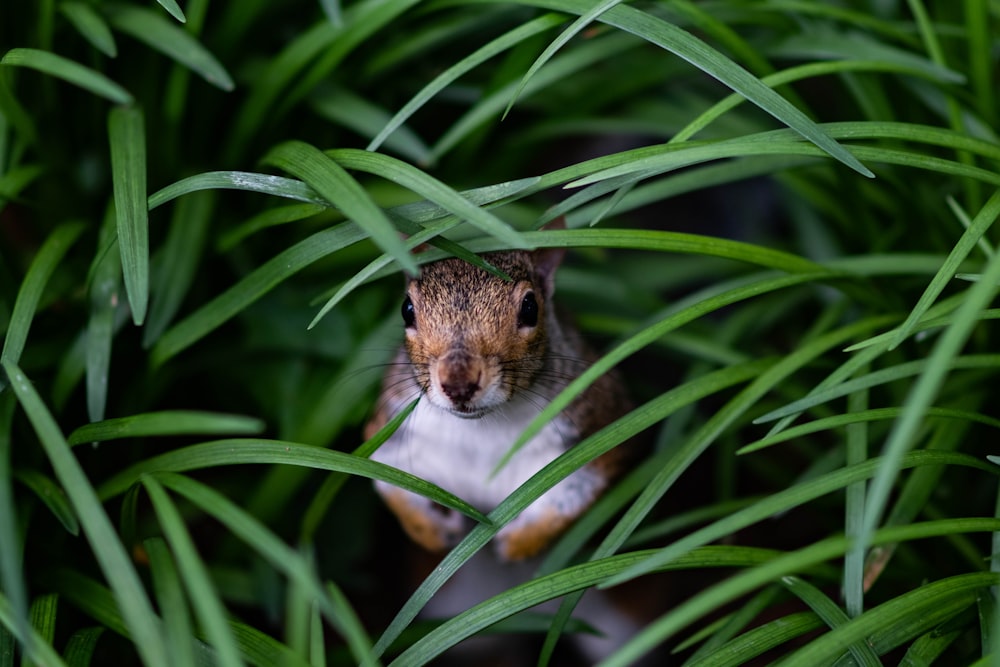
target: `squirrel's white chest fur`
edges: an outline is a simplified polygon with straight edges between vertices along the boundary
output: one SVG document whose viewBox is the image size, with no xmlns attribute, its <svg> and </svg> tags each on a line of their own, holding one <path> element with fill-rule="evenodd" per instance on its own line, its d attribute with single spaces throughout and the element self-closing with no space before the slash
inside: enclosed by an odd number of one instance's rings
<svg viewBox="0 0 1000 667">
<path fill-rule="evenodd" d="M 434 483 L 471 503 L 482 511 L 490 511 L 520 485 L 567 449 L 567 440 L 573 437 L 572 429 L 560 416 L 550 422 L 501 469 L 496 472 L 496 466 L 541 408 L 516 395 L 508 402 L 479 418 L 471 419 L 459 417 L 434 405 L 428 400 L 422 400 L 396 434 L 379 448 L 372 458 L 406 471 Z M 586 474 L 586 470 L 580 470 L 575 475 Z"/>
</svg>

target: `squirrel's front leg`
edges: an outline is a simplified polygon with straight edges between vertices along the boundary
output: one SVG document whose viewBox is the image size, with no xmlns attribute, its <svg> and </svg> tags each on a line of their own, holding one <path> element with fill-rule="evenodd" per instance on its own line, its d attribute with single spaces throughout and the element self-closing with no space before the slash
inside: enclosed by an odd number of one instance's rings
<svg viewBox="0 0 1000 667">
<path fill-rule="evenodd" d="M 396 516 L 409 537 L 428 550 L 435 552 L 446 550 L 456 545 L 468 530 L 469 520 L 459 512 L 443 506 L 417 494 L 399 488 L 380 481 L 376 481 L 376 489 Z"/>
<path fill-rule="evenodd" d="M 496 550 L 500 558 L 507 560 L 521 560 L 534 556 L 543 550 L 595 501 L 607 484 L 606 478 L 590 466 L 578 470 L 544 494 L 527 508 L 521 514 L 499 531 L 494 540 Z"/>
</svg>

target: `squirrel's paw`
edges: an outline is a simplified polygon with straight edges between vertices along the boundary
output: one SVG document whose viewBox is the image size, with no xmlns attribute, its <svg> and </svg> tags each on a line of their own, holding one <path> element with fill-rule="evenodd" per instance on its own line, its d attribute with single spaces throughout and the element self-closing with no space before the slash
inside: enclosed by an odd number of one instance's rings
<svg viewBox="0 0 1000 667">
<path fill-rule="evenodd" d="M 550 507 L 541 512 L 532 512 L 530 508 L 498 532 L 494 539 L 494 547 L 501 560 L 514 561 L 529 558 L 541 552 L 571 524 L 572 518 L 562 514 Z"/>
<path fill-rule="evenodd" d="M 450 548 L 457 544 L 467 531 L 468 520 L 461 513 L 433 502 L 422 496 L 403 490 L 393 488 L 383 494 L 388 505 L 397 517 L 407 534 L 416 542 L 430 551 L 442 551 Z"/>
</svg>

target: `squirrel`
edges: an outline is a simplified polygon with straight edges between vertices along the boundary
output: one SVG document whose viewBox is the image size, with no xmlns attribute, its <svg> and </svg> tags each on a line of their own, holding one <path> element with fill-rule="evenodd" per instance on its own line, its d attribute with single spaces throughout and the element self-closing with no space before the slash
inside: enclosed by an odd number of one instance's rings
<svg viewBox="0 0 1000 667">
<path fill-rule="evenodd" d="M 432 482 L 487 512 L 557 456 L 631 409 L 622 381 L 613 371 L 600 377 L 496 472 L 496 466 L 531 420 L 596 358 L 576 329 L 552 304 L 555 273 L 565 254 L 565 248 L 544 248 L 533 251 L 515 250 L 484 254 L 483 258 L 511 278 L 510 282 L 456 257 L 425 264 L 418 277 L 409 280 L 401 310 L 406 339 L 385 374 L 377 410 L 364 429 L 368 439 L 418 395 L 422 400 L 396 432 L 371 457 Z M 495 550 L 501 561 L 519 561 L 540 553 L 599 497 L 628 462 L 629 447 L 620 446 L 580 468 L 540 497 L 494 536 Z M 412 540 L 434 553 L 453 547 L 467 533 L 471 519 L 411 492 L 377 480 L 375 487 Z M 561 218 L 547 229 L 565 227 Z"/>
</svg>

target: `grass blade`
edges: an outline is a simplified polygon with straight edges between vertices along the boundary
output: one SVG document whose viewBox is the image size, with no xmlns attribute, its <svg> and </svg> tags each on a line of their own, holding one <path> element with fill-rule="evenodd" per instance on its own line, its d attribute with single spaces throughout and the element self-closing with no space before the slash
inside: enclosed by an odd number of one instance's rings
<svg viewBox="0 0 1000 667">
<path fill-rule="evenodd" d="M 143 345 L 148 348 L 160 337 L 180 308 L 182 301 L 189 291 L 196 278 L 213 213 L 215 198 L 209 193 L 199 193 L 181 200 L 176 207 L 164 245 L 153 263 L 150 289 L 152 301 L 149 317 L 143 332 Z"/>
<path fill-rule="evenodd" d="M 246 416 L 200 411 L 158 411 L 160 412 L 143 413 L 81 426 L 71 433 L 67 440 L 70 446 L 121 439 L 157 436 L 195 435 L 250 435 L 262 433 L 266 424 L 260 419 Z"/>
<path fill-rule="evenodd" d="M 201 339 L 261 297 L 281 282 L 310 264 L 334 252 L 365 238 L 365 234 L 357 225 L 342 224 L 314 234 L 265 262 L 234 286 L 213 299 L 196 311 L 167 330 L 154 345 L 150 355 L 152 365 L 158 366 Z"/>
<path fill-rule="evenodd" d="M 947 259 L 933 279 L 928 285 L 918 302 L 911 311 L 902 325 L 897 329 L 894 337 L 889 344 L 889 350 L 896 348 L 909 334 L 937 298 L 953 279 L 962 263 L 1000 215 L 1000 191 L 996 191 L 983 207 L 949 254 Z"/>
<path fill-rule="evenodd" d="M 54 76 L 102 97 L 116 104 L 126 105 L 133 103 L 133 96 L 121 86 L 102 74 L 61 56 L 47 51 L 28 48 L 16 48 L 7 52 L 0 61 L 0 65 L 27 67 Z"/>
<path fill-rule="evenodd" d="M 195 72 L 205 80 L 221 90 L 230 91 L 234 89 L 234 83 L 226 70 L 211 53 L 187 32 L 173 24 L 157 13 L 146 8 L 122 4 L 118 4 L 109 9 L 109 21 L 114 28 L 131 36 Z"/>
<path fill-rule="evenodd" d="M 21 638 L 22 644 L 29 635 L 30 625 L 28 619 L 28 594 L 22 566 L 23 558 L 23 546 L 21 541 L 18 517 L 15 511 L 11 462 L 11 428 L 16 401 L 11 392 L 0 393 L 0 577 L 1 589 L 8 599 L 8 619 L 4 624 L 11 630 L 10 653 L 12 663 L 14 650 L 13 637 Z M 0 663 L 4 655 L 0 651 Z"/>
<path fill-rule="evenodd" d="M 61 3 L 59 9 L 73 25 L 82 36 L 96 48 L 109 57 L 114 58 L 117 54 L 117 49 L 113 34 L 104 18 L 90 5 L 83 2 L 70 1 Z"/>
<path fill-rule="evenodd" d="M 473 204 L 443 183 L 423 172 L 397 159 L 375 153 L 353 149 L 337 149 L 325 153 L 347 169 L 354 169 L 377 175 L 406 187 L 450 213 L 514 248 L 527 248 L 524 239 L 506 223 L 491 213 Z"/>
<path fill-rule="evenodd" d="M 953 364 L 978 321 L 978 314 L 988 306 L 1000 288 L 1000 255 L 992 258 L 983 274 L 983 280 L 973 285 L 969 290 L 966 298 L 956 312 L 953 320 L 935 346 L 927 362 L 927 367 L 916 382 L 903 404 L 904 414 L 894 425 L 884 446 L 885 463 L 872 483 L 866 504 L 864 521 L 855 549 L 862 554 L 870 542 L 870 537 L 880 521 L 899 470 L 899 464 L 906 452 L 911 448 L 927 410 L 935 398 Z"/>
<path fill-rule="evenodd" d="M 162 487 L 154 478 L 146 476 L 141 479 L 174 557 L 174 561 L 195 612 L 211 644 L 217 652 L 219 664 L 225 667 L 240 667 L 243 663 L 228 623 L 225 608 L 209 577 L 207 569 L 196 549 L 179 512 Z"/>
<path fill-rule="evenodd" d="M 98 641 L 104 633 L 104 627 L 93 627 L 77 631 L 68 639 L 63 656 L 68 667 L 89 667 Z"/>
<path fill-rule="evenodd" d="M 283 572 L 298 585 L 302 586 L 317 602 L 327 618 L 340 632 L 350 645 L 353 655 L 361 664 L 370 665 L 375 663 L 367 637 L 360 622 L 341 593 L 334 587 L 331 596 L 327 597 L 309 562 L 285 544 L 259 522 L 224 496 L 207 486 L 180 475 L 168 473 L 160 473 L 152 477 L 145 477 L 143 483 L 147 484 L 155 478 L 172 490 L 182 495 L 221 522 L 275 567 Z"/>
<path fill-rule="evenodd" d="M 721 82 L 788 126 L 829 155 L 864 176 L 873 177 L 873 173 L 794 106 L 751 74 L 713 48 L 686 31 L 646 12 L 628 5 L 617 5 L 601 15 L 598 20 L 640 37 L 675 54 Z M 589 7 L 583 0 L 523 0 L 523 3 L 582 16 Z"/>
<path fill-rule="evenodd" d="M 83 223 L 67 223 L 57 228 L 50 234 L 32 262 L 19 289 L 4 339 L 0 360 L 14 364 L 19 363 L 36 310 L 46 285 L 67 251 L 85 229 Z M 5 380 L 0 378 L 0 391 L 6 384 Z"/>
<path fill-rule="evenodd" d="M 290 442 L 254 439 L 229 439 L 189 446 L 147 459 L 119 473 L 100 486 L 99 493 L 102 497 L 109 498 L 124 492 L 143 475 L 155 472 L 180 472 L 225 465 L 256 464 L 282 464 L 341 472 L 373 479 L 378 479 L 428 497 L 441 504 L 456 510 L 479 522 L 490 522 L 482 513 L 453 495 L 419 478 L 378 462 L 319 447 Z"/>
<path fill-rule="evenodd" d="M 143 113 L 140 109 L 133 107 L 117 107 L 109 113 L 108 126 L 111 150 L 111 163 L 119 246 L 125 285 L 135 324 L 140 326 L 145 318 L 149 295 L 149 263 L 148 214 L 146 188 L 146 142 Z"/>
<path fill-rule="evenodd" d="M 521 25 L 507 33 L 491 41 L 440 74 L 407 102 L 368 145 L 366 150 L 375 151 L 408 119 L 438 93 L 460 77 L 494 56 L 533 36 L 563 22 L 565 18 L 552 14 L 548 14 Z"/>
<path fill-rule="evenodd" d="M 393 257 L 408 272 L 415 273 L 418 267 L 400 239 L 397 232 L 382 210 L 378 208 L 358 182 L 333 160 L 314 147 L 301 142 L 288 142 L 273 149 L 262 159 L 265 163 L 274 165 L 301 179 L 363 229 L 382 250 Z"/>
<path fill-rule="evenodd" d="M 109 375 L 116 316 L 122 277 L 121 254 L 113 251 L 116 232 L 116 221 L 109 211 L 102 224 L 98 237 L 97 251 L 90 268 L 89 293 L 90 311 L 86 330 L 85 353 L 87 410 L 90 421 L 98 421 L 104 417 L 109 386 Z"/>
<path fill-rule="evenodd" d="M 177 0 L 156 0 L 160 5 L 178 21 L 181 23 L 186 23 L 186 18 L 183 11 L 176 1 Z"/>
<path fill-rule="evenodd" d="M 513 92 L 507 106 L 502 115 L 501 120 L 506 117 L 530 79 L 539 70 L 566 44 L 582 31 L 602 14 L 621 2 L 623 0 L 601 0 L 576 19 L 560 33 L 558 37 L 546 47 L 542 54 L 538 56 L 524 75 Z"/>
<path fill-rule="evenodd" d="M 94 555 L 112 588 L 116 602 L 122 610 L 123 617 L 136 648 L 146 665 L 153 667 L 165 667 L 165 648 L 158 619 L 125 549 L 114 530 L 83 470 L 72 454 L 57 425 L 26 377 L 15 365 L 5 362 L 3 366 L 12 387 L 35 430 L 60 483 L 65 490 L 79 518 Z"/>
</svg>

